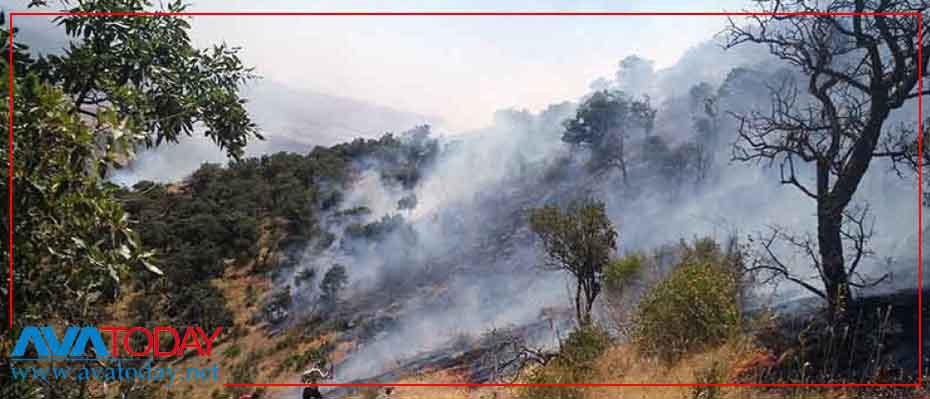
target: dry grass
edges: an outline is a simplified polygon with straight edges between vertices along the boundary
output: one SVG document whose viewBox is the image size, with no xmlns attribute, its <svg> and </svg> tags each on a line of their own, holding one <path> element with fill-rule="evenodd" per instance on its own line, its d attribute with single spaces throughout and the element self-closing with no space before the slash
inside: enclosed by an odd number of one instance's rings
<svg viewBox="0 0 930 399">
<path fill-rule="evenodd" d="M 159 391 L 173 393 L 175 397 L 194 398 L 229 397 L 224 388 L 223 383 L 246 382 L 292 383 L 299 381 L 299 373 L 291 370 L 278 371 L 278 367 L 289 355 L 309 351 L 319 347 L 324 342 L 326 337 L 314 339 L 292 338 L 293 343 L 277 350 L 278 344 L 289 337 L 286 333 L 269 338 L 261 325 L 250 325 L 249 320 L 256 311 L 264 298 L 272 289 L 271 282 L 268 278 L 255 275 L 252 271 L 254 261 L 228 263 L 224 276 L 211 281 L 224 295 L 227 305 L 234 317 L 234 322 L 239 333 L 235 336 L 225 329 L 214 346 L 210 357 L 192 356 L 163 364 L 182 371 L 189 367 L 211 367 L 216 363 L 220 370 L 217 382 L 197 383 L 177 382 L 168 390 Z M 232 381 L 228 370 L 247 361 L 247 356 L 253 352 L 259 354 L 257 361 L 247 367 L 254 367 L 255 381 Z M 113 324 L 120 324 L 119 320 L 129 320 L 128 303 L 138 294 L 129 290 L 112 306 Z M 266 392 L 266 397 L 295 397 L 294 389 L 277 389 Z M 264 236 L 261 247 L 270 245 Z M 238 352 L 237 356 L 226 356 L 233 352 Z M 229 351 L 234 346 L 237 350 Z"/>
<path fill-rule="evenodd" d="M 611 347 L 595 361 L 595 376 L 588 383 L 696 383 L 696 372 L 710 367 L 716 363 L 731 365 L 739 364 L 745 358 L 753 354 L 753 347 L 744 343 L 729 343 L 719 348 L 683 359 L 678 363 L 668 368 L 658 361 L 639 358 L 634 349 L 625 345 Z M 492 387 L 484 388 L 444 387 L 397 387 L 391 399 L 476 399 L 480 398 L 495 399 L 547 399 L 545 398 L 521 398 L 520 389 Z M 693 395 L 692 388 L 687 387 L 584 387 L 583 397 L 593 399 L 691 399 Z M 397 382 L 401 383 L 462 383 L 467 381 L 461 376 L 447 370 L 411 377 Z M 774 394 L 765 394 L 758 392 L 731 389 L 725 391 L 721 399 L 770 398 L 774 399 L 784 397 Z M 350 399 L 365 399 L 364 393 Z"/>
<path fill-rule="evenodd" d="M 299 381 L 299 374 L 292 369 L 278 370 L 289 356 L 318 348 L 328 337 L 306 338 L 284 334 L 268 338 L 261 325 L 250 325 L 248 320 L 271 289 L 271 281 L 253 274 L 254 262 L 228 263 L 225 275 L 211 282 L 222 291 L 240 334 L 236 336 L 224 334 L 209 358 L 191 357 L 169 364 L 174 368 L 208 367 L 219 363 L 220 371 L 218 383 L 178 383 L 169 390 L 177 398 L 230 398 L 222 384 L 229 382 L 255 382 L 294 383 Z M 592 375 L 584 383 L 669 383 L 682 384 L 702 382 L 753 382 L 753 372 L 766 364 L 768 355 L 745 337 L 737 337 L 718 347 L 687 356 L 672 364 L 642 357 L 629 345 L 612 345 L 594 361 Z M 930 397 L 926 391 L 903 391 L 897 396 L 845 389 L 817 390 L 771 390 L 725 387 L 709 394 L 696 392 L 693 387 L 585 387 L 580 396 L 587 399 L 820 399 L 886 398 L 903 399 Z M 549 399 L 521 397 L 522 389 L 502 387 L 473 388 L 463 387 L 397 387 L 391 399 Z M 401 379 L 398 383 L 467 383 L 467 378 L 453 370 L 438 370 Z M 128 304 L 135 294 L 129 291 L 112 307 L 114 324 L 129 319 Z M 287 399 L 299 397 L 300 388 L 269 388 L 263 397 Z M 252 368 L 255 381 L 231 381 L 229 370 L 237 366 Z M 333 349 L 330 360 L 338 362 L 352 349 L 353 343 L 345 342 Z M 377 390 L 367 390 L 349 399 L 372 399 Z M 261 240 L 260 247 L 266 250 L 274 245 L 266 234 Z M 251 352 L 259 353 L 251 363 L 247 359 Z M 99 387 L 92 387 L 93 392 L 99 392 Z"/>
<path fill-rule="evenodd" d="M 390 398 L 395 399 L 496 399 L 515 398 L 515 390 L 504 387 L 483 387 L 479 388 L 459 387 L 396 387 Z M 449 370 L 435 372 L 413 376 L 397 381 L 402 384 L 428 383 L 432 384 L 447 383 L 451 384 L 468 382 L 464 376 Z M 376 390 L 368 390 L 348 399 L 368 399 L 374 397 L 377 392 Z"/>
<path fill-rule="evenodd" d="M 710 369 L 721 364 L 730 375 L 730 365 L 739 363 L 741 359 L 752 353 L 752 347 L 744 343 L 727 343 L 719 348 L 685 358 L 671 366 L 665 366 L 663 362 L 656 359 L 643 359 L 638 356 L 635 349 L 628 345 L 614 346 L 607 350 L 596 362 L 597 378 L 591 383 L 630 383 L 660 383 L 679 384 L 698 383 L 697 377 L 702 371 Z M 693 388 L 689 387 L 587 387 L 583 397 L 594 399 L 615 399 L 619 397 L 626 399 L 662 399 L 693 398 Z M 746 398 L 742 391 L 723 392 L 722 398 Z M 751 397 L 761 397 L 754 393 Z M 722 383 L 729 381 L 718 381 Z"/>
<path fill-rule="evenodd" d="M 269 279 L 250 275 L 245 271 L 250 265 L 239 267 L 230 267 L 223 278 L 211 282 L 224 293 L 228 307 L 234 316 L 234 322 L 242 334 L 234 338 L 223 340 L 214 347 L 210 357 L 191 357 L 170 366 L 183 369 L 190 367 L 210 367 L 214 364 L 219 364 L 220 371 L 217 383 L 176 383 L 172 390 L 184 391 L 184 397 L 199 398 L 210 398 L 214 391 L 224 391 L 223 383 L 263 382 L 296 382 L 299 378 L 296 373 L 285 372 L 277 376 L 273 376 L 277 367 L 294 349 L 307 350 L 319 345 L 319 342 L 299 342 L 297 348 L 273 352 L 274 347 L 287 336 L 283 335 L 269 338 L 259 325 L 250 326 L 247 322 L 261 301 L 248 305 L 247 290 L 250 285 L 260 298 L 272 288 Z M 254 366 L 257 381 L 232 381 L 228 370 L 246 359 L 249 353 L 256 351 L 262 354 Z M 228 357 L 223 354 L 231 347 L 239 348 L 239 356 Z"/>
</svg>

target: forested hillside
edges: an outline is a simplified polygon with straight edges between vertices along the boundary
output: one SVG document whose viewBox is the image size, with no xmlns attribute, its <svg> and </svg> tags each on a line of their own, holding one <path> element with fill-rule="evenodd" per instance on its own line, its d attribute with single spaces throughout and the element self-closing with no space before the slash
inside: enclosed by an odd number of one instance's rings
<svg viewBox="0 0 930 399">
<path fill-rule="evenodd" d="M 252 121 L 244 87 L 262 71 L 245 64 L 234 45 L 194 46 L 189 18 L 164 15 L 140 17 L 69 15 L 56 20 L 69 44 L 61 52 L 33 53 L 6 24 L 0 34 L 3 64 L 0 91 L 13 95 L 1 108 L 13 131 L 0 182 L 11 200 L 1 252 L 14 266 L 3 270 L 0 294 L 13 300 L 0 322 L 0 396 L 15 398 L 353 398 L 617 398 L 925 398 L 930 342 L 920 336 L 929 312 L 917 297 L 927 291 L 916 270 L 922 233 L 919 168 L 930 156 L 922 145 L 918 111 L 930 49 L 909 15 L 773 17 L 773 12 L 856 11 L 927 13 L 928 2 L 759 2 L 763 16 L 727 25 L 723 36 L 689 51 L 677 65 L 659 70 L 637 55 L 622 58 L 613 77 L 598 79 L 583 95 L 536 110 L 511 109 L 498 111 L 489 127 L 458 135 L 440 135 L 428 124 L 334 145 L 298 145 L 286 151 L 246 156 L 253 143 L 275 134 Z M 162 326 L 219 331 L 210 354 L 142 355 L 147 366 L 219 369 L 211 382 L 20 379 L 12 371 L 44 353 L 16 338 L 35 325 L 64 331 L 72 326 L 134 326 L 146 331 Z M 184 146 L 188 136 L 204 137 L 229 157 L 225 163 L 205 163 L 181 180 L 137 180 L 134 174 L 158 177 L 164 162 L 146 172 L 139 156 Z M 155 3 L 142 0 L 63 1 L 64 8 L 84 12 L 185 11 L 184 2 Z M 373 386 L 313 387 L 316 383 L 369 384 L 452 383 L 456 388 L 402 386 L 391 394 Z M 803 387 L 796 384 L 878 383 L 911 384 L 907 387 Z M 307 124 L 276 138 L 329 134 Z M 151 350 L 143 333 L 125 339 L 135 352 Z M 658 384 L 646 387 L 584 387 L 553 384 Z M 104 368 L 121 360 L 91 357 L 82 360 Z M 54 366 L 68 365 L 70 354 L 43 360 Z M 271 389 L 249 385 L 257 382 L 292 384 Z M 779 388 L 721 384 L 795 384 Z M 289 104 L 287 113 L 312 104 Z"/>
<path fill-rule="evenodd" d="M 227 165 L 205 164 L 181 183 L 164 184 L 143 181 L 117 194 L 127 212 L 133 215 L 143 243 L 158 254 L 154 264 L 164 272 L 164 276 L 143 276 L 132 283 L 138 291 L 129 305 L 129 312 L 137 325 L 193 325 L 233 327 L 233 318 L 220 290 L 211 284 L 211 279 L 222 277 L 229 264 L 247 264 L 252 274 L 269 275 L 280 269 L 278 252 L 311 241 L 333 242 L 332 233 L 322 227 L 323 219 L 340 206 L 344 192 L 357 176 L 369 168 L 365 163 L 376 162 L 383 181 L 403 186 L 415 185 L 420 171 L 416 165 L 426 165 L 436 154 L 435 143 L 426 141 L 428 126 L 397 137 L 390 134 L 374 140 L 361 139 L 328 148 L 318 147 L 308 154 L 282 153 L 231 162 Z M 350 226 L 360 235 L 375 235 L 376 224 Z"/>
</svg>

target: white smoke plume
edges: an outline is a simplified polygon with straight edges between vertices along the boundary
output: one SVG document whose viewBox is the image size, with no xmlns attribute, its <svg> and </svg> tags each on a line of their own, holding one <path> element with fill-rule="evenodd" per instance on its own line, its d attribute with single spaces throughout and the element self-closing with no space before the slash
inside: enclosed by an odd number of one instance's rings
<svg viewBox="0 0 930 399">
<path fill-rule="evenodd" d="M 337 379 L 343 382 L 380 374 L 402 359 L 439 347 L 458 334 L 476 335 L 488 329 L 535 320 L 544 308 L 564 306 L 569 301 L 565 275 L 537 271 L 541 253 L 523 222 L 527 208 L 586 194 L 605 201 L 620 234 L 618 253 L 652 248 L 680 240 L 708 236 L 723 240 L 732 235 L 742 239 L 773 224 L 801 234 L 815 231 L 814 203 L 793 188 L 779 184 L 778 171 L 761 165 L 730 162 L 730 147 L 735 137 L 735 123 L 725 112 L 768 107 L 766 84 L 790 72 L 782 64 L 764 54 L 764 49 L 748 48 L 725 52 L 713 41 L 688 52 L 677 65 L 656 72 L 649 61 L 636 57 L 625 57 L 615 78 L 595 80 L 592 89 L 617 88 L 639 96 L 648 95 L 658 111 L 654 132 L 673 146 L 694 139 L 693 119 L 701 114 L 689 97 L 694 86 L 704 83 L 709 93 L 724 93 L 719 100 L 718 136 L 708 178 L 673 189 L 659 179 L 638 179 L 635 194 L 622 186 L 618 175 L 594 178 L 578 167 L 578 155 L 560 141 L 561 121 L 573 115 L 575 102 L 559 103 L 537 114 L 516 110 L 500 111 L 492 127 L 442 140 L 444 152 L 413 189 L 418 206 L 405 212 L 395 206 L 409 191 L 383 185 L 375 172 L 365 173 L 348 194 L 344 208 L 366 206 L 373 210 L 366 222 L 400 213 L 416 234 L 415 244 L 402 240 L 389 241 L 375 250 L 340 254 L 339 259 L 347 265 L 352 282 L 347 297 L 350 302 L 389 292 L 387 300 L 372 302 L 393 316 L 393 326 L 362 342 L 338 368 Z M 865 274 L 892 271 L 894 277 L 885 288 L 915 286 L 918 196 L 915 176 L 893 174 L 888 163 L 875 161 L 857 194 L 856 203 L 869 205 L 875 232 L 871 247 L 876 253 L 862 269 Z M 800 276 L 812 275 L 808 260 L 786 247 L 782 255 Z M 808 294 L 786 284 L 779 287 L 774 301 L 783 301 Z M 916 102 L 900 110 L 895 120 L 916 121 Z M 333 254 L 308 256 L 312 265 L 331 261 Z M 562 169 L 567 175 L 547 180 L 546 174 Z M 633 172 L 645 177 L 657 171 L 641 170 Z"/>
</svg>

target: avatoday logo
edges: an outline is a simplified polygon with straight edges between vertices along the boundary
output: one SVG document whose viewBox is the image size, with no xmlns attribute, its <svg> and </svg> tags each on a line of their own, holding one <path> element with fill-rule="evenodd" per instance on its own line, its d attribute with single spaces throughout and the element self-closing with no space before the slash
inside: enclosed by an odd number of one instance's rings
<svg viewBox="0 0 930 399">
<path fill-rule="evenodd" d="M 210 356 L 213 344 L 221 332 L 221 326 L 209 335 L 200 327 L 188 327 L 181 330 L 171 327 L 158 326 L 150 329 L 143 327 L 117 327 L 113 326 L 97 327 L 89 326 L 85 327 L 71 326 L 66 329 L 63 336 L 59 337 L 54 328 L 50 326 L 27 326 L 22 330 L 10 355 L 11 360 L 117 360 L 122 357 L 135 358 L 158 358 L 181 357 L 192 351 L 198 356 Z M 144 337 L 145 348 L 138 352 L 131 343 L 135 336 Z M 26 354 L 30 346 L 35 350 L 36 356 L 27 358 Z M 162 341 L 163 337 L 171 339 L 171 344 L 166 346 Z M 88 347 L 93 348 L 92 352 L 88 353 Z M 104 334 L 108 334 L 108 340 L 104 339 Z"/>
</svg>

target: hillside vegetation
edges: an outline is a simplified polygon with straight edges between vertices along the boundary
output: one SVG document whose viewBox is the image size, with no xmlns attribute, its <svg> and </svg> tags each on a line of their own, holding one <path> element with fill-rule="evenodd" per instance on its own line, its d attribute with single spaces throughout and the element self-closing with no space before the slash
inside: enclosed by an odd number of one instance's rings
<svg viewBox="0 0 930 399">
<path fill-rule="evenodd" d="M 246 157 L 245 147 L 262 137 L 239 90 L 256 76 L 233 46 L 194 47 L 188 19 L 162 15 L 130 18 L 76 14 L 55 19 L 70 42 L 66 52 L 33 54 L 6 25 L 0 32 L 2 68 L 0 91 L 14 96 L 0 108 L 13 124 L 0 183 L 11 200 L 1 252 L 12 268 L 0 268 L 1 296 L 13 299 L 1 320 L 0 353 L 12 353 L 17 337 L 28 326 L 166 326 L 223 329 L 210 355 L 145 360 L 159 366 L 220 368 L 212 383 L 19 380 L 10 371 L 22 360 L 0 357 L 0 398 L 298 398 L 305 387 L 260 388 L 225 384 L 300 382 L 304 371 L 317 367 L 325 383 L 376 384 L 427 383 L 520 384 L 514 387 L 400 387 L 391 398 L 680 398 L 687 399 L 916 398 L 930 396 L 927 386 L 902 388 L 725 387 L 720 384 L 825 384 L 874 382 L 913 384 L 930 373 L 930 342 L 916 332 L 928 325 L 928 306 L 920 307 L 912 259 L 920 243 L 903 206 L 914 203 L 917 168 L 930 152 L 919 153 L 921 132 L 913 124 L 930 47 L 918 33 L 930 28 L 897 15 L 856 16 L 763 17 L 727 27 L 723 43 L 728 49 L 763 48 L 768 57 L 745 60 L 708 81 L 677 77 L 634 55 L 622 60 L 615 79 L 601 81 L 575 102 L 556 103 L 538 112 L 500 110 L 491 126 L 468 135 L 438 138 L 428 125 L 330 146 Z M 205 163 L 182 180 L 117 186 L 112 179 L 141 152 L 201 134 L 229 156 L 225 164 Z M 182 1 L 64 0 L 62 6 L 76 12 L 184 12 Z M 928 12 L 930 2 L 826 2 L 828 10 Z M 321 389 L 327 398 L 384 399 L 378 389 L 345 386 Z M 804 1 L 757 4 L 764 12 L 820 10 Z M 694 387 L 582 387 L 578 384 L 700 384 Z M 142 352 L 147 344 L 137 333 L 129 343 Z"/>
</svg>

